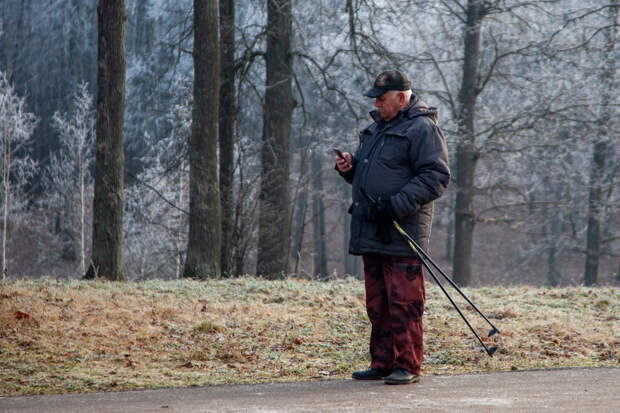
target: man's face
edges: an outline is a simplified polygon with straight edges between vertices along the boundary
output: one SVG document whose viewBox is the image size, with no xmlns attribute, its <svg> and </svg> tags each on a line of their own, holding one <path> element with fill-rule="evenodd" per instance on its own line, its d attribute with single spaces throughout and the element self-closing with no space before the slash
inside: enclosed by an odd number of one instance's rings
<svg viewBox="0 0 620 413">
<path fill-rule="evenodd" d="M 404 100 L 404 94 L 396 91 L 389 91 L 376 98 L 374 105 L 378 110 L 380 115 L 385 121 L 389 121 L 393 119 L 398 113 L 402 107 L 402 103 Z"/>
</svg>

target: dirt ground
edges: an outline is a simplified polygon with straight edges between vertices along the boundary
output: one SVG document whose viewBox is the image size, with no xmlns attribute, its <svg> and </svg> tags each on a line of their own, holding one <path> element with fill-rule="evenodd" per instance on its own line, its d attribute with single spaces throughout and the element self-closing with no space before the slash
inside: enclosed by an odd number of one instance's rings
<svg viewBox="0 0 620 413">
<path fill-rule="evenodd" d="M 504 412 L 528 411 L 545 412 L 617 412 L 620 405 L 620 392 L 616 391 L 620 379 L 620 368 L 597 368 L 593 369 L 565 369 L 423 377 L 419 384 L 390 386 L 379 381 L 367 382 L 349 380 L 341 381 L 323 381 L 204 387 L 139 391 L 0 398 L 0 412 L 132 412 L 328 412 L 390 412 L 399 411 L 444 412 L 448 411 L 471 412 L 499 411 Z"/>
</svg>

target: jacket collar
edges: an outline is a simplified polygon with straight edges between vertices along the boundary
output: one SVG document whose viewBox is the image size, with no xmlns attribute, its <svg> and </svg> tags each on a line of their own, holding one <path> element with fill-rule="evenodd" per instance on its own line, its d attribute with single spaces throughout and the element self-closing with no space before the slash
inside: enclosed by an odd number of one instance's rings
<svg viewBox="0 0 620 413">
<path fill-rule="evenodd" d="M 427 105 L 414 95 L 412 95 L 410 99 L 409 104 L 404 108 L 400 110 L 397 114 L 391 121 L 387 122 L 381 117 L 378 110 L 371 110 L 370 115 L 373 119 L 378 125 L 383 126 L 383 124 L 390 123 L 397 121 L 402 117 L 405 116 L 409 118 L 413 118 L 417 115 L 420 115 L 415 112 L 424 111 L 430 108 Z"/>
<path fill-rule="evenodd" d="M 436 124 L 438 121 L 438 112 L 437 108 L 429 106 L 414 95 L 412 95 L 408 106 L 399 111 L 399 113 L 389 122 L 384 121 L 377 110 L 371 110 L 370 115 L 376 123 L 379 128 L 383 127 L 387 124 L 394 124 L 399 122 L 404 117 L 411 119 L 420 116 L 429 116 Z"/>
</svg>

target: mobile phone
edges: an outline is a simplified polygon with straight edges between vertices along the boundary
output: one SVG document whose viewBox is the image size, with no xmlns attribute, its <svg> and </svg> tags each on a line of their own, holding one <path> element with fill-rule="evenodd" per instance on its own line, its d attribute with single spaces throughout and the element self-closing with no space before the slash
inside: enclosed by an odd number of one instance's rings
<svg viewBox="0 0 620 413">
<path fill-rule="evenodd" d="M 339 149 L 333 148 L 334 151 L 338 158 L 343 159 L 344 159 L 344 155 L 343 154 Z"/>
</svg>

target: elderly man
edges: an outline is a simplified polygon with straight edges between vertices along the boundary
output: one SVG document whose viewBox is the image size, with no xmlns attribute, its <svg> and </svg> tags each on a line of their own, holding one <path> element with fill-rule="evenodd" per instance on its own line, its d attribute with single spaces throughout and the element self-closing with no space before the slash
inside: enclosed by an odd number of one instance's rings
<svg viewBox="0 0 620 413">
<path fill-rule="evenodd" d="M 336 167 L 343 178 L 353 186 L 353 202 L 349 211 L 352 215 L 349 253 L 363 256 L 367 311 L 372 327 L 370 341 L 371 364 L 369 369 L 352 373 L 352 378 L 362 380 L 384 380 L 388 384 L 405 384 L 419 381 L 423 352 L 423 332 L 422 317 L 424 309 L 425 293 L 423 268 L 420 260 L 392 225 L 394 219 L 427 251 L 433 213 L 433 201 L 442 195 L 450 179 L 447 148 L 444 136 L 438 126 L 438 112 L 413 96 L 407 75 L 398 70 L 388 70 L 377 75 L 373 87 L 364 94 L 375 99 L 375 110 L 370 113 L 374 122 L 360 132 L 358 149 L 353 156 L 348 151 L 336 158 Z M 361 189 L 379 202 L 373 206 L 359 193 Z"/>
</svg>

